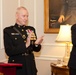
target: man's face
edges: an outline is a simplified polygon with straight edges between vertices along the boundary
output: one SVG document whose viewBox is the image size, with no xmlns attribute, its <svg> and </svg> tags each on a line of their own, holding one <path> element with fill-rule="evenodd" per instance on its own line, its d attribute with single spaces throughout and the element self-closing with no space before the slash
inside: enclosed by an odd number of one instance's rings
<svg viewBox="0 0 76 75">
<path fill-rule="evenodd" d="M 28 20 L 28 11 L 23 9 L 21 9 L 17 12 L 19 13 L 16 13 L 16 20 L 19 25 L 26 25 Z"/>
</svg>

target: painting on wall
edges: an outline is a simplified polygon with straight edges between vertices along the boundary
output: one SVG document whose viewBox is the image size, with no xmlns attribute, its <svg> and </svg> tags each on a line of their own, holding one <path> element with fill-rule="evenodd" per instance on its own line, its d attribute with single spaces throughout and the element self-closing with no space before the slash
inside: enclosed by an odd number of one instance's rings
<svg viewBox="0 0 76 75">
<path fill-rule="evenodd" d="M 44 0 L 44 33 L 58 33 L 59 32 L 60 24 L 59 22 L 58 24 L 58 19 L 60 15 L 60 13 L 62 6 L 62 1 L 64 0 Z"/>
</svg>

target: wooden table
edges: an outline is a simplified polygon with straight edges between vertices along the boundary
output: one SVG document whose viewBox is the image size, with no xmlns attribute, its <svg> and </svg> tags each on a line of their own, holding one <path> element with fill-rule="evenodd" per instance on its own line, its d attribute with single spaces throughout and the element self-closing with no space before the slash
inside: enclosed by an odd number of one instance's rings
<svg viewBox="0 0 76 75">
<path fill-rule="evenodd" d="M 3 74 L 4 75 L 16 75 L 16 71 L 17 67 L 22 67 L 22 64 L 9 63 L 0 63 L 0 73 L 4 73 Z M 2 75 L 2 74 L 1 74 L 1 75 Z"/>
<path fill-rule="evenodd" d="M 69 75 L 69 68 L 65 66 L 56 66 L 56 64 L 52 64 L 50 65 L 51 67 L 51 75 Z"/>
</svg>

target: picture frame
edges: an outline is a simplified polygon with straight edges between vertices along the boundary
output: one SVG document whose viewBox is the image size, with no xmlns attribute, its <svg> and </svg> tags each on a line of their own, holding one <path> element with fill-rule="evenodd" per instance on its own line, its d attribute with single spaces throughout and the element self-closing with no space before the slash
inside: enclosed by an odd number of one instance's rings
<svg viewBox="0 0 76 75">
<path fill-rule="evenodd" d="M 59 27 L 55 27 L 56 21 L 57 23 L 58 18 L 60 15 L 61 7 L 59 6 L 62 5 L 62 3 L 60 3 L 61 0 L 60 1 L 56 0 L 44 0 L 44 33 L 58 33 L 60 28 L 60 24 Z M 56 4 L 57 1 L 58 4 Z M 54 4 L 55 1 L 55 6 Z M 54 18 L 56 19 L 51 19 Z M 52 6 L 51 7 L 51 5 L 52 5 Z M 54 6 L 54 7 L 53 8 L 53 6 Z M 54 11 L 54 9 L 55 9 L 55 10 Z M 53 14 L 53 12 L 54 12 L 54 13 Z M 52 26 L 53 26 L 53 27 L 52 28 Z M 59 4 L 60 4 L 60 5 L 59 5 Z"/>
</svg>

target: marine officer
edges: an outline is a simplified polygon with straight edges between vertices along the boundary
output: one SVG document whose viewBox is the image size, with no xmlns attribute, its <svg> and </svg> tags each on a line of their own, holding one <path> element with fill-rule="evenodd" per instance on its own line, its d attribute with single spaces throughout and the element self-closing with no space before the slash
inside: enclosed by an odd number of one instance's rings
<svg viewBox="0 0 76 75">
<path fill-rule="evenodd" d="M 39 52 L 41 48 L 41 44 L 43 40 L 43 36 L 42 36 L 38 38 L 37 37 L 35 30 L 35 28 L 31 26 L 27 26 L 28 18 L 29 14 L 28 16 L 28 12 L 26 8 L 24 7 L 18 7 L 16 13 L 16 21 L 15 25 L 14 25 L 4 28 L 3 33 L 4 31 L 4 45 L 6 54 L 9 56 L 8 61 L 8 63 L 21 63 L 23 66 L 22 67 L 17 69 L 17 74 L 15 75 L 37 75 L 37 69 L 35 64 L 35 60 L 34 56 L 33 51 L 38 52 Z"/>
</svg>

